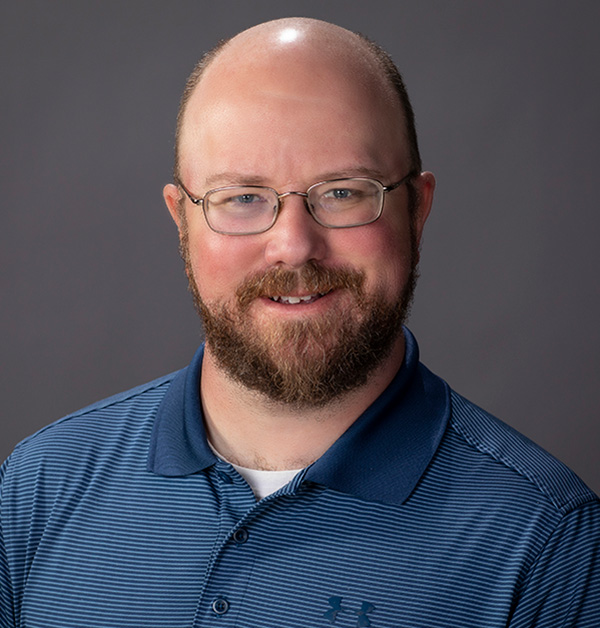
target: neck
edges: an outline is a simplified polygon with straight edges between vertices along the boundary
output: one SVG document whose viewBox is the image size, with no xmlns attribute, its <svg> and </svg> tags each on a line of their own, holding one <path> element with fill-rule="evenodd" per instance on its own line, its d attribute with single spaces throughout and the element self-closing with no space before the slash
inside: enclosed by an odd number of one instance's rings
<svg viewBox="0 0 600 628">
<path fill-rule="evenodd" d="M 304 468 L 320 457 L 377 398 L 390 383 L 401 366 L 404 355 L 404 340 L 402 335 L 397 341 L 389 357 L 369 378 L 365 385 L 322 407 L 301 409 L 274 402 L 234 381 L 218 365 L 207 345 L 202 366 L 201 388 L 200 392 L 207 435 L 214 446 L 225 458 L 238 465 L 254 469 L 279 470 Z"/>
</svg>

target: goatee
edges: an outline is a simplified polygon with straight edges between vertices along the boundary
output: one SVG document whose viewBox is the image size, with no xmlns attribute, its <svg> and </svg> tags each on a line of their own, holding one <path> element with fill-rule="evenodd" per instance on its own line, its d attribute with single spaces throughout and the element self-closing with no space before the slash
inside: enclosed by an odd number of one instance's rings
<svg viewBox="0 0 600 628">
<path fill-rule="evenodd" d="M 182 232 L 181 249 L 195 305 L 203 321 L 207 344 L 219 367 L 233 380 L 273 401 L 298 408 L 322 407 L 365 384 L 370 376 L 389 356 L 408 314 L 417 277 L 416 266 L 412 267 L 408 281 L 397 300 L 390 302 L 382 290 L 367 295 L 364 291 L 364 275 L 354 269 L 325 267 L 313 260 L 297 271 L 275 268 L 264 273 L 247 278 L 237 291 L 235 305 L 206 303 L 201 299 L 192 270 L 186 228 Z M 352 298 L 352 306 L 343 311 L 335 308 L 326 315 L 299 320 L 256 322 L 248 311 L 255 299 L 290 294 L 298 286 L 309 293 L 324 295 L 333 290 L 347 291 Z"/>
</svg>

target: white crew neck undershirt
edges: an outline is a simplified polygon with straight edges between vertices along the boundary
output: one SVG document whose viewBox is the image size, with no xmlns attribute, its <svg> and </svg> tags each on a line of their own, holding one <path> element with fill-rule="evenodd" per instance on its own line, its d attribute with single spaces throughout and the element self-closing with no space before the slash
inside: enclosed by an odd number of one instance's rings
<svg viewBox="0 0 600 628">
<path fill-rule="evenodd" d="M 247 468 L 236 464 L 228 460 L 216 450 L 210 440 L 208 443 L 213 452 L 222 460 L 230 465 L 243 477 L 250 487 L 258 501 L 275 492 L 290 482 L 302 469 L 284 470 L 263 470 Z"/>
</svg>

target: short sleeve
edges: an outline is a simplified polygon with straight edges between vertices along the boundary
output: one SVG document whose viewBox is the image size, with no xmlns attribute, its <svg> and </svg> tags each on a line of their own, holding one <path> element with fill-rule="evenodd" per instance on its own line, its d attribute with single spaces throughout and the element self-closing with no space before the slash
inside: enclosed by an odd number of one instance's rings
<svg viewBox="0 0 600 628">
<path fill-rule="evenodd" d="M 600 624 L 600 503 L 595 501 L 583 505 L 565 515 L 549 539 L 526 578 L 508 628 L 598 628 Z"/>
</svg>

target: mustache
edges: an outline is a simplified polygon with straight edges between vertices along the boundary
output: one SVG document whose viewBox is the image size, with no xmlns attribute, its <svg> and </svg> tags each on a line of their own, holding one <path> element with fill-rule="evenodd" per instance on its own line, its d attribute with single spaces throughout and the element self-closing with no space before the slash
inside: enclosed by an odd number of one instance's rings
<svg viewBox="0 0 600 628">
<path fill-rule="evenodd" d="M 242 311 L 248 308 L 252 301 L 258 298 L 287 295 L 299 287 L 311 293 L 325 294 L 335 289 L 345 289 L 350 291 L 360 299 L 364 295 L 363 288 L 365 277 L 363 272 L 347 268 L 334 268 L 326 267 L 315 261 L 309 261 L 302 268 L 295 270 L 280 268 L 272 268 L 265 272 L 252 275 L 245 280 L 236 291 L 239 306 Z"/>
</svg>

